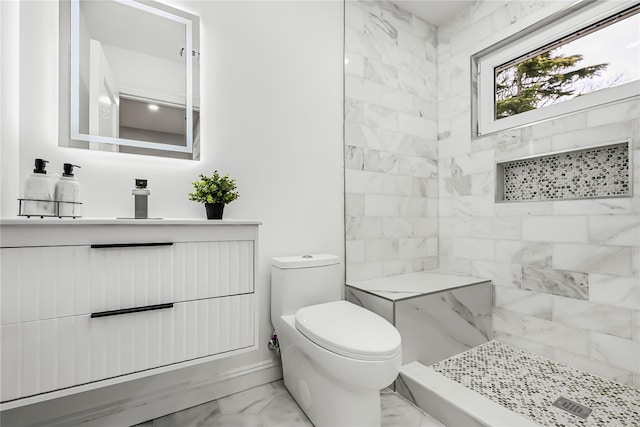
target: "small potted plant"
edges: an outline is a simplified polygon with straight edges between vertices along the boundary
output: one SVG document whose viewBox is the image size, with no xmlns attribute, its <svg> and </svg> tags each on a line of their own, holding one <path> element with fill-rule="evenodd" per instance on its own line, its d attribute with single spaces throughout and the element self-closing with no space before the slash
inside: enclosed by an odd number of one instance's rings
<svg viewBox="0 0 640 427">
<path fill-rule="evenodd" d="M 222 219 L 224 206 L 238 198 L 239 194 L 236 190 L 236 186 L 235 179 L 229 178 L 228 174 L 221 176 L 218 171 L 214 171 L 213 175 L 209 177 L 202 174 L 199 175 L 199 179 L 191 184 L 194 186 L 195 191 L 189 194 L 189 200 L 204 203 L 206 210 L 208 219 Z"/>
</svg>

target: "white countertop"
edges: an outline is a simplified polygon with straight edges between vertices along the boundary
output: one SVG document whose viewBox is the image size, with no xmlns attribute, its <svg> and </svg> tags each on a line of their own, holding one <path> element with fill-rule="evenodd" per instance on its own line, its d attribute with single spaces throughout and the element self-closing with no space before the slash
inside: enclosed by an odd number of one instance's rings
<svg viewBox="0 0 640 427">
<path fill-rule="evenodd" d="M 485 283 L 490 283 L 490 280 L 486 279 L 438 270 L 425 271 L 360 281 L 351 282 L 347 282 L 347 286 L 358 289 L 379 296 L 388 300 L 395 301 L 412 298 L 437 292 L 450 290 L 467 286 Z"/>
<path fill-rule="evenodd" d="M 169 218 L 147 219 L 121 218 L 66 218 L 50 217 L 42 218 L 33 216 L 29 218 L 24 217 L 4 218 L 0 219 L 0 225 L 32 225 L 36 226 L 41 225 L 137 225 L 141 226 L 150 225 L 208 225 L 212 226 L 221 225 L 260 225 L 263 221 L 253 220 L 230 219 L 216 220 L 209 220 L 197 218 Z"/>
</svg>

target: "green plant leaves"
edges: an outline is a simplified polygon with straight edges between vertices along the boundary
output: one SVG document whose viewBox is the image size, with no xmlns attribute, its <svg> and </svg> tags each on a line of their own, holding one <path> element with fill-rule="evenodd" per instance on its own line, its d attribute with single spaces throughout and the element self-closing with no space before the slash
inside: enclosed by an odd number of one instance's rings
<svg viewBox="0 0 640 427">
<path fill-rule="evenodd" d="M 212 176 L 199 175 L 199 180 L 192 183 L 195 191 L 188 194 L 190 200 L 202 203 L 218 203 L 227 204 L 235 200 L 240 196 L 237 190 L 235 179 L 229 178 L 228 174 L 220 175 L 216 169 Z"/>
</svg>

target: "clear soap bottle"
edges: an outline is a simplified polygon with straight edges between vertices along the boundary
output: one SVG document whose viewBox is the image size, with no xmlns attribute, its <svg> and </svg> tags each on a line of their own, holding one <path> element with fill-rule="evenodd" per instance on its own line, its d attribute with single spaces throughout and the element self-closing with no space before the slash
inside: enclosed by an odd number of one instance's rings
<svg viewBox="0 0 640 427">
<path fill-rule="evenodd" d="M 62 175 L 55 186 L 54 198 L 58 202 L 58 215 L 62 217 L 76 217 L 81 216 L 80 191 L 80 185 L 73 173 L 73 168 L 75 167 L 80 168 L 80 166 L 68 163 L 64 163 L 64 170 Z"/>
<path fill-rule="evenodd" d="M 48 216 L 52 216 L 56 215 L 55 208 L 55 204 L 53 201 L 55 188 L 53 180 L 47 176 L 46 166 L 47 160 L 41 159 L 35 159 L 35 167 L 32 173 L 26 178 L 24 188 L 24 198 L 22 205 L 21 215 Z"/>
</svg>

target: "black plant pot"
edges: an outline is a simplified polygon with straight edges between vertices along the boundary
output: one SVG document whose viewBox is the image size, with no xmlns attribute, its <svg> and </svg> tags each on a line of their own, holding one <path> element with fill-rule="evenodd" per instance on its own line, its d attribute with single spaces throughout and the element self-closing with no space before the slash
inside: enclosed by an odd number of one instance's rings
<svg viewBox="0 0 640 427">
<path fill-rule="evenodd" d="M 222 219 L 223 215 L 224 206 L 226 206 L 222 203 L 205 203 L 205 206 L 207 215 L 207 219 L 211 220 L 212 219 Z"/>
</svg>

